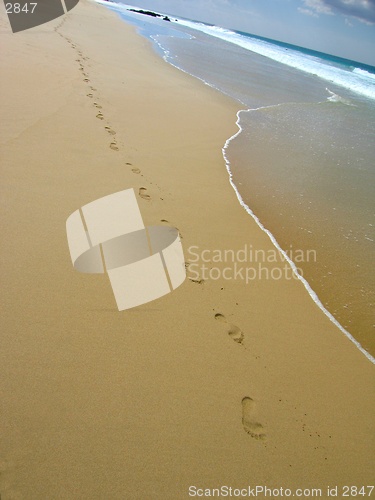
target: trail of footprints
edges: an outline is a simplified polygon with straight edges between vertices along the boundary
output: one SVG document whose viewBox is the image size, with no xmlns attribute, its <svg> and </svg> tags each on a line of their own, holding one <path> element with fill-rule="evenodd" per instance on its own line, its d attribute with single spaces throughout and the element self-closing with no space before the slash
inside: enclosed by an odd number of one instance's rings
<svg viewBox="0 0 375 500">
<path fill-rule="evenodd" d="M 65 20 L 55 28 L 56 32 L 64 39 L 68 42 L 77 55 L 76 61 L 79 66 L 79 70 L 83 77 L 83 81 L 89 86 L 89 91 L 86 95 L 89 99 L 93 99 L 93 106 L 97 111 L 96 118 L 102 121 L 104 120 L 108 123 L 104 127 L 105 131 L 110 135 L 111 139 L 109 146 L 111 150 L 115 151 L 119 151 L 119 147 L 116 138 L 116 132 L 105 119 L 104 113 L 101 111 L 102 107 L 98 101 L 100 100 L 96 96 L 97 89 L 92 86 L 91 87 L 91 83 L 87 68 L 88 64 L 89 58 L 83 55 L 82 51 L 77 48 L 77 47 L 70 38 L 60 33 L 58 30 L 62 25 Z"/>
<path fill-rule="evenodd" d="M 102 121 L 105 120 L 105 115 L 101 110 L 103 109 L 98 101 L 100 100 L 96 96 L 97 89 L 92 86 L 86 66 L 86 62 L 89 60 L 77 47 L 72 40 L 58 31 L 65 21 L 65 19 L 54 29 L 58 34 L 67 41 L 76 52 L 78 56 L 76 60 L 79 66 L 79 70 L 83 77 L 83 81 L 88 85 L 89 90 L 86 95 L 89 99 L 93 99 L 93 106 L 97 111 L 96 118 Z M 249 397 L 244 397 L 241 402 L 242 408 L 242 424 L 246 433 L 256 440 L 264 440 L 266 436 L 262 424 L 253 419 L 254 407 L 254 403 L 253 399 Z M 228 330 L 228 334 L 233 341 L 239 344 L 243 345 L 244 339 L 244 334 L 239 327 L 227 321 L 226 317 L 222 313 L 218 313 L 214 315 L 216 320 L 227 325 Z M 109 146 L 113 151 L 118 151 L 119 149 L 116 139 L 116 131 L 107 123 L 104 127 L 105 131 L 112 137 Z M 146 201 L 150 201 L 151 197 L 144 186 L 139 189 L 139 196 Z M 141 174 L 141 169 L 134 167 L 130 170 L 135 174 Z M 127 165 L 131 165 L 129 162 Z"/>
<path fill-rule="evenodd" d="M 113 129 L 105 118 L 102 105 L 100 103 L 96 93 L 97 89 L 92 86 L 87 68 L 89 59 L 89 57 L 84 56 L 81 50 L 79 50 L 72 40 L 58 31 L 65 21 L 65 18 L 55 29 L 59 36 L 68 42 L 77 55 L 76 61 L 79 66 L 79 70 L 82 74 L 83 80 L 88 86 L 89 90 L 86 95 L 90 99 L 92 100 L 92 106 L 97 110 L 96 117 L 97 119 L 106 122 L 104 129 L 110 137 L 111 141 L 109 145 L 109 148 L 114 151 L 119 151 L 119 147 L 116 138 L 116 131 Z M 146 187 L 141 187 L 138 192 L 140 197 L 146 201 L 150 201 L 151 197 L 148 193 Z M 134 167 L 130 170 L 135 174 L 141 174 L 141 169 Z M 125 164 L 131 166 L 130 162 Z"/>
<path fill-rule="evenodd" d="M 92 100 L 92 106 L 97 110 L 96 117 L 98 120 L 106 122 L 104 129 L 110 137 L 111 141 L 109 145 L 109 148 L 114 151 L 119 151 L 119 146 L 116 137 L 116 132 L 106 120 L 102 105 L 100 103 L 96 93 L 97 89 L 92 86 L 87 68 L 88 64 L 89 58 L 84 55 L 81 50 L 79 50 L 72 40 L 58 31 L 65 21 L 65 19 L 54 29 L 62 38 L 68 42 L 77 55 L 76 61 L 79 66 L 79 70 L 82 74 L 83 80 L 88 86 L 89 89 L 86 95 L 88 98 Z M 139 196 L 146 201 L 150 201 L 151 197 L 147 192 L 147 188 L 141 187 L 139 190 Z M 134 174 L 141 174 L 141 169 L 134 167 L 131 169 Z M 127 165 L 131 165 L 130 163 L 126 163 Z"/>
<path fill-rule="evenodd" d="M 253 399 L 249 397 L 244 397 L 241 402 L 242 408 L 242 424 L 246 433 L 256 440 L 265 440 L 266 436 L 263 425 L 255 420 L 253 416 L 255 407 L 255 404 Z M 243 345 L 244 343 L 245 335 L 239 327 L 227 321 L 226 317 L 220 313 L 216 313 L 214 318 L 218 321 L 227 325 L 228 333 L 229 337 L 238 344 Z"/>
</svg>

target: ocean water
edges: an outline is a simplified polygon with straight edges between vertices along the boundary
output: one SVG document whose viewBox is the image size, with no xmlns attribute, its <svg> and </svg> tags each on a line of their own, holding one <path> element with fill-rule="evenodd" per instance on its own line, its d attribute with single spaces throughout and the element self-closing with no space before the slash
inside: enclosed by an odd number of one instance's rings
<svg viewBox="0 0 375 500">
<path fill-rule="evenodd" d="M 139 14 L 130 13 L 122 3 L 102 2 L 120 14 L 123 19 L 136 25 L 142 34 L 152 40 L 157 51 L 168 62 L 237 100 L 243 109 L 237 114 L 239 132 L 227 141 L 223 150 L 231 182 L 241 203 L 270 236 L 275 245 L 282 249 L 288 257 L 299 248 L 306 256 L 308 250 L 315 250 L 316 260 L 294 263 L 311 297 L 370 360 L 374 361 L 375 349 L 375 280 L 374 263 L 375 220 L 375 68 L 367 65 L 252 35 L 192 21 L 171 17 L 171 23 Z"/>
</svg>

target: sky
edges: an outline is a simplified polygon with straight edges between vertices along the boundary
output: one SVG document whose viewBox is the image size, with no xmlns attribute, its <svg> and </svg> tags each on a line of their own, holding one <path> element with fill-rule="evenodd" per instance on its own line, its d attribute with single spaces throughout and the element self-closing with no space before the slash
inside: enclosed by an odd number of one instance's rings
<svg viewBox="0 0 375 500">
<path fill-rule="evenodd" d="M 375 0 L 132 0 L 124 2 L 131 5 L 172 15 L 180 16 L 221 26 L 293 44 L 361 62 L 375 66 Z"/>
</svg>

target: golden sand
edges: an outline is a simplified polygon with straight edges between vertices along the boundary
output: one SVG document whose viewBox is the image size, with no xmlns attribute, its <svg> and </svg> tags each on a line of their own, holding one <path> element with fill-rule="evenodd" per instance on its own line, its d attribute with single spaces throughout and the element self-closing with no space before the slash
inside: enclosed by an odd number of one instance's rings
<svg viewBox="0 0 375 500">
<path fill-rule="evenodd" d="M 374 453 L 374 367 L 317 307 L 298 280 L 256 280 L 247 285 L 243 280 L 187 280 L 180 288 L 156 301 L 118 313 L 109 283 L 102 275 L 83 275 L 72 269 L 64 226 L 68 216 L 83 204 L 123 189 L 134 188 L 146 225 L 165 224 L 179 228 L 187 262 L 191 245 L 204 249 L 241 249 L 247 243 L 258 249 L 272 250 L 272 243 L 239 204 L 229 184 L 221 149 L 226 139 L 234 133 L 237 105 L 217 92 L 165 63 L 135 31 L 102 6 L 82 0 L 65 18 L 13 35 L 4 13 L 1 18 L 1 157 L 2 307 L 0 381 L 1 387 L 0 476 L 1 499 L 189 499 L 189 486 L 212 488 L 225 485 L 237 488 L 260 485 L 275 488 L 322 488 L 322 498 L 327 497 L 327 487 L 371 484 Z"/>
</svg>

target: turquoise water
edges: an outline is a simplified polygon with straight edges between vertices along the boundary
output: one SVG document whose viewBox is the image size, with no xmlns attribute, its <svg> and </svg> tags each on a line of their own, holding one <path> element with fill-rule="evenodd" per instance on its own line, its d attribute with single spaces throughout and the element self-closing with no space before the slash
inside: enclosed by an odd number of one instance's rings
<svg viewBox="0 0 375 500">
<path fill-rule="evenodd" d="M 183 19 L 167 22 L 128 12 L 124 7 L 114 4 L 113 8 L 126 20 L 138 26 L 143 35 L 153 40 L 156 50 L 169 62 L 237 100 L 243 108 L 238 117 L 240 132 L 226 143 L 225 154 L 229 173 L 240 200 L 259 220 L 261 225 L 282 249 L 314 249 L 318 258 L 314 262 L 299 263 L 311 294 L 339 323 L 344 332 L 354 337 L 365 350 L 375 354 L 374 303 L 375 278 L 373 264 L 375 233 L 374 209 L 375 189 L 375 68 L 352 61 L 244 33 Z"/>
</svg>

